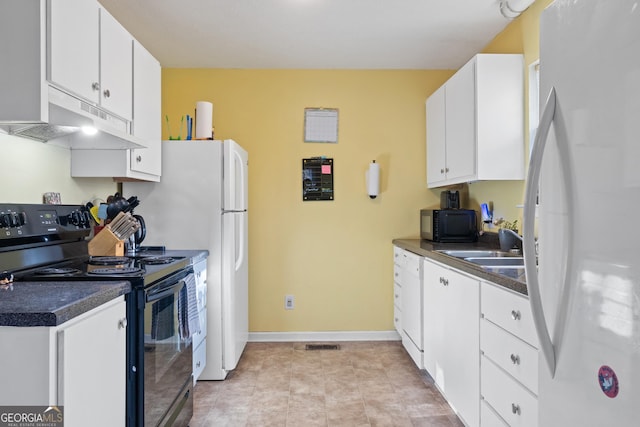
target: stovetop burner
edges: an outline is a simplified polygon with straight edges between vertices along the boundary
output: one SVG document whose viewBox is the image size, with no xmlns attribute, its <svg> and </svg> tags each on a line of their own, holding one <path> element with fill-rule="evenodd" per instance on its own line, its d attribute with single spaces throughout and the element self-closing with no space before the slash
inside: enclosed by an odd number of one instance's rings
<svg viewBox="0 0 640 427">
<path fill-rule="evenodd" d="M 87 262 L 92 265 L 116 265 L 129 263 L 131 259 L 125 256 L 91 256 Z"/>
<path fill-rule="evenodd" d="M 79 269 L 66 267 L 49 267 L 38 270 L 33 274 L 37 275 L 74 275 L 82 273 Z"/>
<path fill-rule="evenodd" d="M 94 275 L 116 275 L 120 276 L 125 275 L 131 275 L 140 273 L 145 271 L 143 269 L 134 267 L 125 267 L 123 268 L 98 268 L 87 272 L 87 274 Z"/>
<path fill-rule="evenodd" d="M 176 258 L 168 256 L 145 256 L 147 257 L 142 257 L 140 258 L 140 262 L 147 265 L 156 265 L 167 264 L 172 262 L 176 260 Z"/>
</svg>

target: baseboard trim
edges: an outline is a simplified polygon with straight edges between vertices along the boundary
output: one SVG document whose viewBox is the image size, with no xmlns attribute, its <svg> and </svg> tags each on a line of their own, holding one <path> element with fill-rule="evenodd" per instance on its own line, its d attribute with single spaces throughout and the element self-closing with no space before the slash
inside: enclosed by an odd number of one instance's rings
<svg viewBox="0 0 640 427">
<path fill-rule="evenodd" d="M 248 342 L 296 342 L 319 341 L 399 341 L 402 339 L 396 330 L 389 331 L 338 331 L 316 332 L 250 332 L 248 338 Z"/>
</svg>

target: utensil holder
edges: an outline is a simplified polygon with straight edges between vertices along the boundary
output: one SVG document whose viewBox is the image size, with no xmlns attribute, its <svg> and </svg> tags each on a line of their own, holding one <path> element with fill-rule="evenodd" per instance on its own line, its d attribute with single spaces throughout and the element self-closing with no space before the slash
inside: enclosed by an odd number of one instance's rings
<svg viewBox="0 0 640 427">
<path fill-rule="evenodd" d="M 88 244 L 88 251 L 90 256 L 124 256 L 124 241 L 117 238 L 109 228 L 104 228 L 90 240 Z"/>
</svg>

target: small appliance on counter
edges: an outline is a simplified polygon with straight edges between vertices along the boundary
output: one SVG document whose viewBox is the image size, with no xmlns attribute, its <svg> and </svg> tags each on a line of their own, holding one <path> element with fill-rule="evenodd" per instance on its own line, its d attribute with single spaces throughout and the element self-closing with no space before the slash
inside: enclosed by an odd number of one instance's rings
<svg viewBox="0 0 640 427">
<path fill-rule="evenodd" d="M 447 209 L 460 209 L 460 195 L 459 191 L 446 190 L 441 192 L 440 198 L 441 200 L 440 205 L 440 209 L 444 210 Z"/>
<path fill-rule="evenodd" d="M 464 209 L 423 209 L 420 211 L 421 239 L 439 242 L 455 242 L 459 243 L 468 242 L 474 242 L 478 240 L 477 218 L 476 211 Z"/>
</svg>

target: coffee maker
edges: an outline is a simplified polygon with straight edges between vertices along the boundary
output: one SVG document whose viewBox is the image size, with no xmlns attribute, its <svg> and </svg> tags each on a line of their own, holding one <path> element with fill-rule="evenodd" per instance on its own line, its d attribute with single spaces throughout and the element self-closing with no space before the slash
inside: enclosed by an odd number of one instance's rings
<svg viewBox="0 0 640 427">
<path fill-rule="evenodd" d="M 460 196 L 459 191 L 446 190 L 441 192 L 440 203 L 440 208 L 444 210 L 445 209 L 460 209 Z"/>
</svg>

